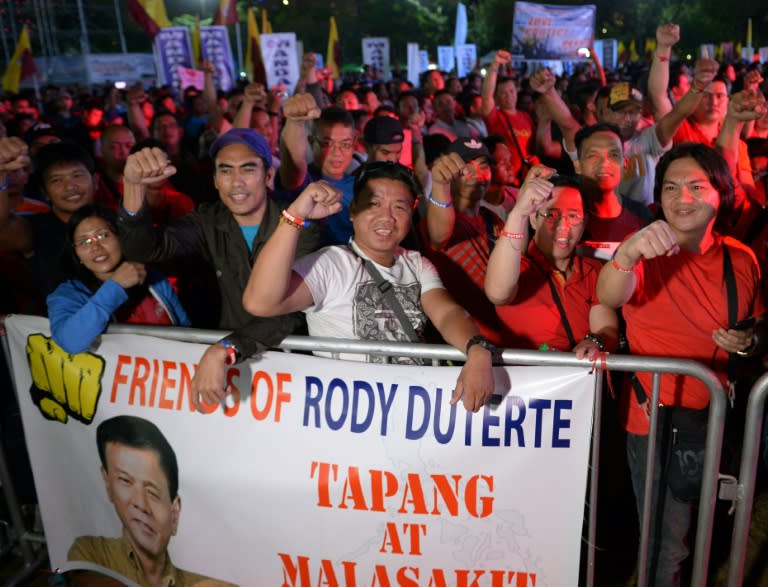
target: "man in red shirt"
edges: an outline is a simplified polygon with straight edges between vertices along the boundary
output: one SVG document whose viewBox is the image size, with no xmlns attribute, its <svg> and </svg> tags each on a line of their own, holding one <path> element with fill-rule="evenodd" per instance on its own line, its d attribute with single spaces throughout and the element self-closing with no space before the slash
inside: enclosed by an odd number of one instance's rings
<svg viewBox="0 0 768 587">
<path fill-rule="evenodd" d="M 757 354 L 759 338 L 755 327 L 736 328 L 736 324 L 748 318 L 756 320 L 760 331 L 765 310 L 760 284 L 760 272 L 752 251 L 735 239 L 721 236 L 714 229 L 716 219 L 727 214 L 733 202 L 733 180 L 726 160 L 712 148 L 689 142 L 675 147 L 659 161 L 654 197 L 664 216 L 633 235 L 619 246 L 612 261 L 604 266 L 599 277 L 597 291 L 601 303 L 614 308 L 622 307 L 632 354 L 692 359 L 710 367 L 725 384 L 729 358 Z M 663 501 L 662 516 L 658 544 L 652 531 L 649 552 L 658 551 L 657 575 L 650 580 L 656 585 L 679 585 L 681 564 L 689 554 L 687 536 L 691 521 L 692 504 L 677 500 L 668 488 L 659 488 L 655 478 L 653 510 L 657 510 L 656 500 Z M 627 453 L 639 513 L 642 518 L 645 470 L 649 430 L 648 399 L 651 388 L 651 373 L 638 373 L 637 377 L 647 398 L 628 389 L 624 397 L 624 424 L 627 431 Z M 709 404 L 709 395 L 703 383 L 687 375 L 662 375 L 659 400 L 663 404 L 703 410 Z M 732 262 L 738 309 L 735 321 L 729 318 L 724 255 L 726 250 Z M 657 450 L 657 471 L 662 457 Z"/>
<path fill-rule="evenodd" d="M 489 68 L 483 83 L 482 92 L 482 114 L 486 124 L 489 135 L 502 135 L 512 154 L 513 169 L 517 179 L 517 186 L 522 183 L 527 168 L 523 161 L 530 158 L 532 146 L 532 140 L 535 135 L 535 124 L 530 115 L 517 109 L 517 99 L 518 91 L 516 83 L 511 77 L 498 77 L 500 68 L 508 65 L 511 61 L 511 54 L 504 50 L 498 50 L 494 56 L 493 62 Z"/>
</svg>

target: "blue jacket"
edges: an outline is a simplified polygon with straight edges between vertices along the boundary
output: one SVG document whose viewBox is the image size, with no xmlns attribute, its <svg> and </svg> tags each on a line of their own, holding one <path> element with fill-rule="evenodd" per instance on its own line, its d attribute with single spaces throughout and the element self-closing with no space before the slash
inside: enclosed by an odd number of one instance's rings
<svg viewBox="0 0 768 587">
<path fill-rule="evenodd" d="M 47 298 L 48 311 L 52 335 L 56 343 L 69 353 L 74 354 L 86 351 L 94 340 L 106 330 L 114 312 L 128 300 L 128 293 L 114 280 L 105 280 L 95 293 L 79 280 L 70 280 L 60 284 Z M 167 280 L 160 274 L 154 271 L 148 271 L 148 284 L 150 289 L 169 312 L 173 324 L 179 326 L 189 326 L 190 322 L 176 295 Z"/>
</svg>

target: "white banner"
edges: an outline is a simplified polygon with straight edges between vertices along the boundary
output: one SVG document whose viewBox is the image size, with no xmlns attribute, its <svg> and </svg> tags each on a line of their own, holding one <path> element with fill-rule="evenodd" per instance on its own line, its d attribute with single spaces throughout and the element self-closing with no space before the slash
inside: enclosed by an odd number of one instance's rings
<svg viewBox="0 0 768 587">
<path fill-rule="evenodd" d="M 283 84 L 288 92 L 292 94 L 299 78 L 299 66 L 297 56 L 297 43 L 295 33 L 275 33 L 271 34 L 261 34 L 260 39 L 261 50 L 267 76 L 268 87 L 272 87 Z"/>
<path fill-rule="evenodd" d="M 440 71 L 449 72 L 453 71 L 455 67 L 455 55 L 453 46 L 438 46 L 437 51 L 438 68 Z"/>
<path fill-rule="evenodd" d="M 380 71 L 383 79 L 388 79 L 390 76 L 390 43 L 388 38 L 384 37 L 376 38 L 362 38 L 362 45 L 363 64 L 372 66 Z"/>
<path fill-rule="evenodd" d="M 93 352 L 70 356 L 49 343 L 47 320 L 17 315 L 6 320 L 19 401 L 53 568 L 83 568 L 84 563 L 67 560 L 70 548 L 86 560 L 84 544 L 118 543 L 122 533 L 167 549 L 175 567 L 242 585 L 446 585 L 565 587 L 577 585 L 595 378 L 587 368 L 495 368 L 497 386 L 506 396 L 475 414 L 448 403 L 459 368 L 363 364 L 276 352 L 229 368 L 228 379 L 240 390 L 237 396 L 203 414 L 192 409 L 189 395 L 191 376 L 205 346 L 132 335 L 104 335 Z M 164 507 L 167 479 L 152 442 L 131 449 L 126 439 L 107 431 L 129 414 L 167 439 L 178 464 L 178 498 Z M 102 473 L 96 439 L 96 429 L 101 426 L 107 470 Z M 140 485 L 138 498 L 126 488 Z"/>
<path fill-rule="evenodd" d="M 415 88 L 419 88 L 421 68 L 421 58 L 418 43 L 407 43 L 407 80 L 413 84 Z"/>
<path fill-rule="evenodd" d="M 465 77 L 473 70 L 477 62 L 477 50 L 475 44 L 467 44 L 456 47 L 457 76 L 460 78 Z"/>
<path fill-rule="evenodd" d="M 212 62 L 215 67 L 214 78 L 214 86 L 226 92 L 232 89 L 236 82 L 237 76 L 229 38 L 228 27 L 221 25 L 214 26 L 200 26 L 200 49 L 202 59 Z"/>
<path fill-rule="evenodd" d="M 578 53 L 579 48 L 589 48 L 594 37 L 594 26 L 596 10 L 595 5 L 568 6 L 541 4 L 517 1 L 515 7 L 511 49 L 514 58 L 530 60 L 585 60 Z"/>
<path fill-rule="evenodd" d="M 465 44 L 467 39 L 468 23 L 466 7 L 462 2 L 458 2 L 457 7 L 454 40 L 454 46 L 459 46 Z"/>
<path fill-rule="evenodd" d="M 109 82 L 122 81 L 129 83 L 148 78 L 154 78 L 156 74 L 154 56 L 150 54 L 134 53 L 126 54 L 90 54 L 85 57 L 90 84 L 104 84 Z"/>
<path fill-rule="evenodd" d="M 761 47 L 758 49 L 759 53 L 759 58 L 761 63 L 768 63 L 768 47 Z"/>
<path fill-rule="evenodd" d="M 427 50 L 420 50 L 419 53 L 420 72 L 426 72 L 429 68 L 429 56 Z"/>
</svg>

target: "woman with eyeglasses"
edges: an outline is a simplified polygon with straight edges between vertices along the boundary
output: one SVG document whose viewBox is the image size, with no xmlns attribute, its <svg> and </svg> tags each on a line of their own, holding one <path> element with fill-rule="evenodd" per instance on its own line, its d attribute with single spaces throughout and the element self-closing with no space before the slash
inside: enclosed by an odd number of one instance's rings
<svg viewBox="0 0 768 587">
<path fill-rule="evenodd" d="M 170 284 L 163 275 L 140 264 L 124 260 L 118 237 L 116 218 L 110 210 L 94 205 L 87 205 L 73 213 L 68 223 L 66 236 L 68 249 L 63 256 L 63 275 L 65 279 L 47 299 L 48 311 L 53 338 L 64 350 L 72 354 L 84 352 L 112 321 L 133 324 L 190 326 L 189 320 Z"/>
<path fill-rule="evenodd" d="M 616 311 L 599 303 L 596 293 L 596 285 L 601 266 L 598 260 L 575 256 L 575 250 L 584 232 L 585 218 L 583 188 L 576 178 L 554 175 L 554 170 L 538 165 L 531 170 L 521 188 L 515 206 L 509 214 L 490 257 L 485 282 L 485 293 L 496 306 L 497 313 L 505 327 L 502 344 L 511 348 L 572 351 L 580 358 L 595 359 L 601 351 L 613 351 L 618 345 L 618 320 Z M 528 243 L 529 225 L 536 232 Z"/>
</svg>

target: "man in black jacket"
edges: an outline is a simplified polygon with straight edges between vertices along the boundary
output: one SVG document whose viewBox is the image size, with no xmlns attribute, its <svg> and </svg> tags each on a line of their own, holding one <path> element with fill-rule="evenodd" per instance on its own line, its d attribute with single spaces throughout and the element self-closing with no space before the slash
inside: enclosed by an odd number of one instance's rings
<svg viewBox="0 0 768 587">
<path fill-rule="evenodd" d="M 266 186 L 274 172 L 271 166 L 271 152 L 266 140 L 253 130 L 237 128 L 221 135 L 211 146 L 210 154 L 215 163 L 214 182 L 219 194 L 219 201 L 201 205 L 197 210 L 162 227 L 152 227 L 145 202 L 146 185 L 171 177 L 176 171 L 161 149 L 147 148 L 129 156 L 124 173 L 125 193 L 119 217 L 120 239 L 126 258 L 143 262 L 160 262 L 183 256 L 198 255 L 215 271 L 221 301 L 219 327 L 233 332 L 208 348 L 201 359 L 192 382 L 193 398 L 199 409 L 201 399 L 208 403 L 220 401 L 233 389 L 225 380 L 227 366 L 276 344 L 303 324 L 303 316 L 299 313 L 267 318 L 255 318 L 243 309 L 241 299 L 255 258 L 282 218 L 280 206 L 267 197 Z M 322 240 L 319 227 L 313 225 L 303 232 L 298 254 L 303 255 L 319 248 Z"/>
</svg>

